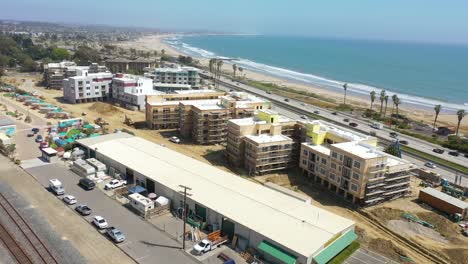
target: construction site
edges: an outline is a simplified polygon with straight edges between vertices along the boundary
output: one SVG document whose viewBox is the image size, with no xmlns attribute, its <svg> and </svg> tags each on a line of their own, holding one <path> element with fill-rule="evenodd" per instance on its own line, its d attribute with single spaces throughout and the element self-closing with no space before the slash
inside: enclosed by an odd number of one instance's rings
<svg viewBox="0 0 468 264">
<path fill-rule="evenodd" d="M 362 247 L 388 257 L 396 262 L 437 263 L 468 263 L 468 238 L 462 235 L 460 226 L 441 212 L 423 203 L 418 200 L 419 191 L 426 186 L 420 186 L 421 180 L 414 177 L 410 180 L 410 193 L 405 197 L 363 209 L 358 208 L 345 200 L 337 199 L 336 194 L 327 190 L 325 186 L 313 184 L 304 177 L 300 169 L 296 168 L 285 172 L 273 173 L 246 178 L 250 181 L 261 183 L 270 182 L 310 197 L 313 205 L 349 219 L 356 223 L 355 231 L 358 237 L 357 239 Z M 131 111 L 102 102 L 88 103 L 73 105 L 63 103 L 60 99 L 62 95 L 61 91 L 49 90 L 42 87 L 33 87 L 40 92 L 46 102 L 56 105 L 75 116 L 80 116 L 85 112 L 87 120 L 95 120 L 99 118 L 107 123 L 106 127 L 108 131 L 112 131 L 123 128 L 138 136 L 155 143 L 159 144 L 225 171 L 233 172 L 241 177 L 248 176 L 247 170 L 241 169 L 235 169 L 228 164 L 224 155 L 225 146 L 219 145 L 206 146 L 183 142 L 179 144 L 172 144 L 167 140 L 171 137 L 178 134 L 173 130 L 154 130 L 144 129 L 145 120 L 145 113 L 135 111 Z M 31 79 L 35 82 L 39 80 L 41 76 L 37 76 Z M 21 87 L 22 82 L 16 79 L 16 83 Z"/>
</svg>

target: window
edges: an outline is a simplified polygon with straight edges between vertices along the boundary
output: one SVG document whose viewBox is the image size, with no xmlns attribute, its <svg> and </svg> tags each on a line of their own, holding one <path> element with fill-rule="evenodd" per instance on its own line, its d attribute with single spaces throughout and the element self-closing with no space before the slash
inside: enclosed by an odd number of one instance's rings
<svg viewBox="0 0 468 264">
<path fill-rule="evenodd" d="M 343 155 L 340 155 L 339 158 L 340 161 L 344 160 L 343 159 Z"/>
<path fill-rule="evenodd" d="M 320 161 L 320 157 L 318 155 L 317 157 L 317 161 Z"/>
<path fill-rule="evenodd" d="M 308 155 L 308 151 L 307 150 L 303 150 L 303 153 L 306 157 Z"/>
<path fill-rule="evenodd" d="M 354 172 L 353 173 L 353 177 L 354 179 L 359 180 L 360 175 L 358 173 Z"/>
<path fill-rule="evenodd" d="M 331 168 L 334 169 L 336 169 L 336 163 L 331 162 L 333 163 L 331 163 Z"/>
<path fill-rule="evenodd" d="M 354 161 L 354 167 L 359 169 L 360 167 L 360 162 L 356 161 Z"/>
<path fill-rule="evenodd" d="M 358 188 L 356 184 L 351 184 L 351 190 L 356 192 Z"/>
<path fill-rule="evenodd" d="M 336 159 L 338 155 L 336 152 L 332 152 L 332 157 Z"/>
<path fill-rule="evenodd" d="M 321 168 L 320 171 L 321 174 L 325 175 L 326 173 L 325 169 Z"/>
<path fill-rule="evenodd" d="M 325 165 L 327 164 L 327 160 L 324 158 L 322 158 L 321 163 Z"/>
<path fill-rule="evenodd" d="M 307 160 L 303 159 L 305 160 L 302 160 L 302 164 L 305 165 L 307 165 Z"/>
<path fill-rule="evenodd" d="M 379 164 L 378 165 L 377 163 L 376 168 L 379 168 Z"/>
<path fill-rule="evenodd" d="M 330 179 L 335 180 L 336 176 L 336 175 L 331 173 L 330 175 Z"/>
</svg>

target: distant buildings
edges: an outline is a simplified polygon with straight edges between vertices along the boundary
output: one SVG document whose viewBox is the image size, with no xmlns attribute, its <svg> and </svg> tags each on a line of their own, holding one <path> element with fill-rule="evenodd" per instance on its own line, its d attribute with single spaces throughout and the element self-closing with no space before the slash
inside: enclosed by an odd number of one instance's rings
<svg viewBox="0 0 468 264">
<path fill-rule="evenodd" d="M 106 66 L 101 66 L 96 63 L 93 63 L 89 66 L 77 66 L 75 62 L 67 61 L 63 61 L 59 63 L 51 63 L 44 65 L 44 80 L 47 88 L 52 89 L 63 89 L 63 79 L 71 77 L 76 76 L 81 74 L 81 72 L 86 70 L 90 73 L 106 72 L 107 70 Z"/>
<path fill-rule="evenodd" d="M 153 59 L 141 58 L 130 59 L 122 58 L 113 58 L 115 59 L 110 59 L 106 61 L 105 60 L 105 64 L 111 72 L 116 73 L 132 73 L 134 74 L 139 73 L 143 73 L 144 69 L 147 68 L 152 68 L 156 67 L 157 62 Z"/>
<path fill-rule="evenodd" d="M 106 72 L 90 73 L 89 70 L 83 70 L 79 69 L 81 70 L 77 70 L 77 75 L 73 77 L 67 78 L 63 80 L 63 86 L 64 98 L 67 102 L 74 103 L 79 103 L 97 101 L 106 101 L 110 97 L 109 93 L 113 77 L 112 73 Z"/>
<path fill-rule="evenodd" d="M 180 84 L 189 85 L 193 87 L 198 87 L 200 83 L 200 79 L 198 69 L 193 67 L 178 67 L 174 68 L 156 68 L 152 71 L 144 73 L 146 77 L 153 79 L 155 83 L 172 84 Z"/>
<path fill-rule="evenodd" d="M 145 99 L 146 96 L 161 93 L 153 90 L 153 81 L 146 77 L 119 73 L 113 78 L 112 85 L 112 97 L 114 101 L 119 103 L 128 108 L 136 110 L 143 110 L 146 104 Z"/>
<path fill-rule="evenodd" d="M 305 142 L 301 144 L 301 150 L 299 166 L 312 181 L 317 182 L 349 200 L 362 205 L 371 205 L 408 194 L 410 190 L 410 171 L 414 168 L 412 164 L 402 159 L 392 156 L 377 149 L 377 139 L 373 137 L 331 125 L 325 122 L 316 120 L 311 122 L 305 122 L 307 136 Z"/>
</svg>

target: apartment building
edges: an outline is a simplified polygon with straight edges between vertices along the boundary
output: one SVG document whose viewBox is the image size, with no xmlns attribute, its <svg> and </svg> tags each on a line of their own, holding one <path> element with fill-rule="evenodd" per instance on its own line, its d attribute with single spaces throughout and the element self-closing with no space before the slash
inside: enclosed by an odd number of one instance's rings
<svg viewBox="0 0 468 264">
<path fill-rule="evenodd" d="M 89 66 L 77 66 L 75 62 L 64 61 L 59 63 L 51 63 L 44 65 L 44 80 L 46 83 L 47 88 L 52 89 L 63 89 L 63 79 L 76 76 L 82 75 L 82 72 L 87 71 L 88 73 L 92 73 L 107 72 L 107 67 L 96 64 L 98 63 L 93 63 Z"/>
<path fill-rule="evenodd" d="M 193 67 L 179 67 L 173 68 L 156 68 L 150 72 L 145 72 L 144 76 L 153 79 L 155 83 L 176 84 L 182 84 L 189 85 L 193 87 L 198 87 L 200 83 L 200 79 L 198 69 Z"/>
<path fill-rule="evenodd" d="M 80 103 L 98 101 L 105 101 L 110 97 L 109 93 L 113 77 L 112 73 L 108 72 L 91 73 L 87 70 L 78 70 L 77 72 L 79 75 L 73 77 L 67 78 L 63 80 L 63 88 L 64 98 L 67 102 L 72 103 Z"/>
<path fill-rule="evenodd" d="M 111 95 L 114 101 L 123 105 L 124 107 L 135 110 L 141 110 L 145 109 L 146 102 L 145 97 L 148 95 L 154 95 L 163 93 L 159 92 L 153 90 L 153 81 L 147 77 L 119 73 L 113 78 L 112 85 Z"/>
<path fill-rule="evenodd" d="M 177 91 L 187 90 L 191 90 L 192 88 L 190 85 L 186 84 L 181 84 L 163 83 L 154 83 L 153 85 L 153 89 L 159 91 L 167 93 L 171 93 Z"/>
<path fill-rule="evenodd" d="M 297 164 L 299 148 L 299 142 L 301 142 L 301 127 L 299 123 L 286 117 L 282 116 L 275 112 L 267 109 L 263 109 L 258 111 L 256 115 L 252 117 L 233 119 L 229 120 L 227 126 L 227 142 L 225 154 L 228 160 L 233 166 L 246 168 L 250 175 L 261 174 L 269 172 L 281 170 L 295 166 Z"/>
<path fill-rule="evenodd" d="M 175 91 L 172 93 L 149 95 L 146 98 L 146 117 L 147 127 L 153 129 L 170 129 L 179 128 L 179 110 L 181 101 L 198 100 L 208 100 L 217 99 L 226 93 L 212 90 L 186 90 L 184 91 Z"/>
<path fill-rule="evenodd" d="M 406 195 L 410 192 L 410 182 L 411 172 L 414 168 L 412 164 L 402 159 L 392 156 L 377 149 L 377 139 L 366 135 L 349 130 L 336 127 L 324 122 L 318 120 L 305 123 L 307 137 L 306 142 L 301 144 L 300 161 L 299 166 L 308 178 L 325 186 L 343 197 L 356 203 L 365 206 L 374 204 Z"/>
<path fill-rule="evenodd" d="M 105 61 L 105 64 L 110 71 L 116 73 L 143 73 L 145 68 L 152 68 L 156 67 L 157 63 L 156 59 L 138 58 L 129 59 L 125 58 L 116 58 Z"/>
</svg>

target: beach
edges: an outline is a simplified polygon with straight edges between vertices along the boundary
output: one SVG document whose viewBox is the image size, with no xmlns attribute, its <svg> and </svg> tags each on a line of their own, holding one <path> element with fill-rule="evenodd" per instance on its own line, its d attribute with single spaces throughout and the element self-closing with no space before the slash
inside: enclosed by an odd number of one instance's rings
<svg viewBox="0 0 468 264">
<path fill-rule="evenodd" d="M 324 97 L 333 99 L 338 104 L 343 101 L 343 93 L 337 91 L 302 83 L 276 77 L 250 70 L 244 68 L 242 75 L 246 78 L 257 81 L 272 83 L 282 86 L 286 86 L 297 90 L 315 93 Z M 119 42 L 113 43 L 117 46 L 128 49 L 133 48 L 140 50 L 153 51 L 155 50 L 160 51 L 164 49 L 166 54 L 174 56 L 182 55 L 186 55 L 167 44 L 163 40 L 168 38 L 172 38 L 176 36 L 175 34 L 163 34 L 159 35 L 151 35 L 140 38 L 133 41 Z M 420 121 L 428 124 L 432 124 L 434 120 L 434 111 L 429 107 L 422 107 L 411 104 L 405 104 L 403 99 L 403 103 L 400 107 L 399 111 L 416 121 Z M 348 92 L 347 99 L 347 103 L 360 107 L 370 107 L 370 100 L 369 96 Z M 442 111 L 438 118 L 438 126 L 456 126 L 457 122 L 457 117 L 455 114 Z M 468 116 L 462 120 L 460 131 L 468 132 Z M 223 63 L 222 71 L 228 74 L 232 74 L 232 64 Z M 209 60 L 205 58 L 194 57 L 202 66 L 208 66 Z M 374 107 L 378 107 L 380 104 L 378 97 L 374 103 Z M 391 108 L 391 102 L 389 102 L 389 108 Z"/>
</svg>

